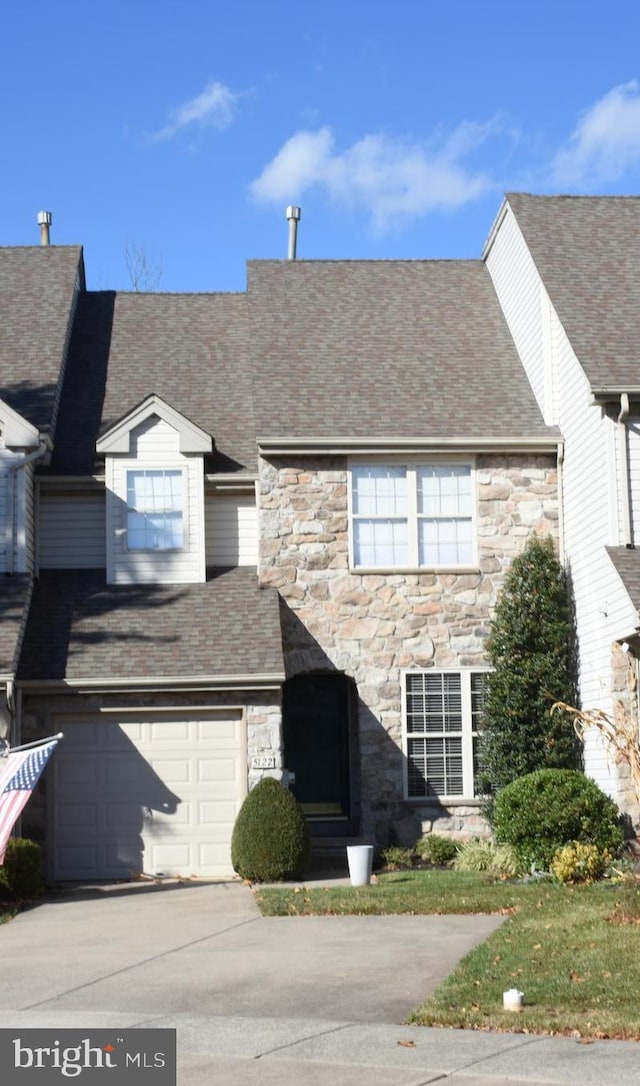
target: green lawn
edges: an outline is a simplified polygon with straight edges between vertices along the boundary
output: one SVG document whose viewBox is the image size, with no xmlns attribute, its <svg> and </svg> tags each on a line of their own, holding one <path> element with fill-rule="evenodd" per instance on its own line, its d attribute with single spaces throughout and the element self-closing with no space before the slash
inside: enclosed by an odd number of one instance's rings
<svg viewBox="0 0 640 1086">
<path fill-rule="evenodd" d="M 363 888 L 289 889 L 267 888 L 256 893 L 264 915 L 434 913 L 504 913 L 506 920 L 499 930 L 466 957 L 433 996 L 413 1012 L 409 1020 L 415 1024 L 531 1032 L 570 1033 L 584 1037 L 619 1037 L 640 1039 L 640 890 L 635 886 L 603 882 L 590 886 L 568 887 L 549 882 L 520 884 L 488 881 L 485 877 L 430 869 L 381 875 L 377 883 Z M 520 1015 L 502 1010 L 502 991 L 514 987 L 525 992 L 526 1007 Z M 612 922 L 611 917 L 625 917 L 626 923 Z"/>
</svg>

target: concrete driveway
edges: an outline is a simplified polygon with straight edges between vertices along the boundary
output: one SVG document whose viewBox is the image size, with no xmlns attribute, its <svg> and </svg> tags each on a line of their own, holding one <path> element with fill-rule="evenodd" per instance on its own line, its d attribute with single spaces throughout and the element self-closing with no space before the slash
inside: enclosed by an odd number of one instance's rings
<svg viewBox="0 0 640 1086">
<path fill-rule="evenodd" d="M 0 1011 L 137 1012 L 146 1016 L 190 1013 L 267 1018 L 303 1015 L 327 1020 L 398 1023 L 451 971 L 461 956 L 498 926 L 500 918 L 486 916 L 262 918 L 248 887 L 232 882 L 211 885 L 177 884 L 164 887 L 112 888 L 92 894 L 68 894 L 24 913 L 0 930 L 0 957 L 3 983 L 0 987 Z"/>
<path fill-rule="evenodd" d="M 461 956 L 502 922 L 498 917 L 386 917 L 262 918 L 249 889 L 239 883 L 123 886 L 87 893 L 68 893 L 26 912 L 0 928 L 0 1027 L 106 1028 L 151 1026 L 177 1029 L 179 1086 L 279 1084 L 366 1086 L 374 1079 L 379 1086 L 415 1086 L 447 1077 L 448 1086 L 506 1086 L 518 1082 L 592 1085 L 636 1081 L 637 1045 L 605 1041 L 586 1047 L 568 1039 L 421 1029 L 400 1026 L 409 1012 L 451 971 Z"/>
</svg>

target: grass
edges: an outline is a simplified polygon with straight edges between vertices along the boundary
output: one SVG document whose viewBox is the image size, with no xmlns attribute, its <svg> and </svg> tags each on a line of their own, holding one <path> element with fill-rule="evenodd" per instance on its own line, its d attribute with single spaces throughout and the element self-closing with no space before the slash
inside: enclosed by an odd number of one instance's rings
<svg viewBox="0 0 640 1086">
<path fill-rule="evenodd" d="M 572 887 L 549 882 L 519 883 L 490 882 L 486 876 L 435 870 L 402 872 L 380 876 L 378 883 L 362 888 L 265 889 L 258 892 L 257 900 L 265 915 L 356 914 L 502 913 L 507 919 L 503 926 L 463 959 L 455 971 L 436 992 L 412 1013 L 409 1021 L 422 1025 L 568 1034 L 585 1038 L 611 1037 L 640 1039 L 640 892 L 635 885 L 604 883 Z M 514 987 L 525 992 L 525 1009 L 519 1014 L 502 1010 L 502 991 Z"/>
</svg>

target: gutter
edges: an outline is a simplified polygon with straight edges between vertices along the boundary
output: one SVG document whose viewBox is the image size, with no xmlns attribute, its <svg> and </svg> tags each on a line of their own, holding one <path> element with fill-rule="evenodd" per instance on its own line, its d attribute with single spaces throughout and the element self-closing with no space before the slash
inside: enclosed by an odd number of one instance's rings
<svg viewBox="0 0 640 1086">
<path fill-rule="evenodd" d="M 257 438 L 259 451 L 273 455 L 295 453 L 302 455 L 370 453 L 414 453 L 421 450 L 446 450 L 465 452 L 501 452 L 505 451 L 543 453 L 555 450 L 558 444 L 558 432 L 532 437 L 515 436 L 495 438 L 461 436 L 446 438 L 441 437 L 419 438 L 394 437 L 380 438 L 368 437 L 358 438 L 337 436 L 333 437 L 305 438 L 285 436 Z"/>
<path fill-rule="evenodd" d="M 279 689 L 287 677 L 284 672 L 251 675 L 179 676 L 163 676 L 107 678 L 91 677 L 77 679 L 19 680 L 19 689 L 32 693 L 41 690 L 48 693 L 55 691 L 101 692 L 120 691 L 129 693 L 144 692 L 154 689 L 197 690 L 201 691 L 222 690 L 264 690 Z"/>
<path fill-rule="evenodd" d="M 16 538 L 14 523 L 16 500 L 17 473 L 31 463 L 46 456 L 50 451 L 50 445 L 48 441 L 41 439 L 37 450 L 19 459 L 7 461 L 7 475 L 13 478 L 8 478 L 7 495 L 7 522 L 9 537 L 6 572 L 10 575 L 14 575 Z"/>
</svg>

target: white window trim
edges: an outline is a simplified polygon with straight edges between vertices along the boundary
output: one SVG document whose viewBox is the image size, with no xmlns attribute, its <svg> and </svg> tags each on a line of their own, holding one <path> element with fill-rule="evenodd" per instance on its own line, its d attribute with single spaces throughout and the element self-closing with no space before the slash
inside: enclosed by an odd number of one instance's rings
<svg viewBox="0 0 640 1086">
<path fill-rule="evenodd" d="M 471 705 L 471 674 L 488 673 L 491 669 L 487 667 L 477 666 L 475 667 L 443 668 L 409 668 L 401 671 L 401 706 L 403 769 L 403 792 L 405 801 L 422 806 L 437 805 L 449 806 L 454 805 L 477 804 L 480 798 L 474 788 L 473 739 Z M 407 675 L 443 675 L 451 674 L 469 677 L 461 682 L 462 710 L 462 738 L 463 794 L 436 794 L 421 796 L 409 795 L 409 736 L 423 737 L 425 733 L 409 732 L 407 726 Z M 449 733 L 454 736 L 459 733 Z"/>
<path fill-rule="evenodd" d="M 349 569 L 361 573 L 374 573 L 378 574 L 393 573 L 400 571 L 414 573 L 435 570 L 442 572 L 467 572 L 478 571 L 478 557 L 477 494 L 476 487 L 476 458 L 473 456 L 443 455 L 405 457 L 401 456 L 351 457 L 348 462 L 348 531 Z M 353 498 L 352 476 L 354 468 L 369 465 L 399 467 L 406 467 L 409 472 L 415 472 L 421 467 L 451 465 L 469 466 L 470 470 L 471 492 L 471 510 L 472 558 L 471 562 L 457 565 L 418 565 L 418 531 L 417 490 L 416 486 L 408 486 L 408 514 L 410 562 L 405 566 L 369 566 L 357 565 L 355 561 Z"/>
<path fill-rule="evenodd" d="M 184 463 L 142 462 L 136 460 L 123 463 L 123 473 L 124 493 L 121 497 L 125 508 L 123 530 L 126 552 L 131 555 L 162 555 L 181 554 L 189 551 L 189 507 L 188 496 L 189 474 Z M 182 515 L 183 543 L 181 547 L 155 548 L 129 547 L 128 536 L 128 516 L 131 511 L 127 501 L 128 493 L 128 476 L 130 472 L 179 472 L 182 479 Z"/>
</svg>

